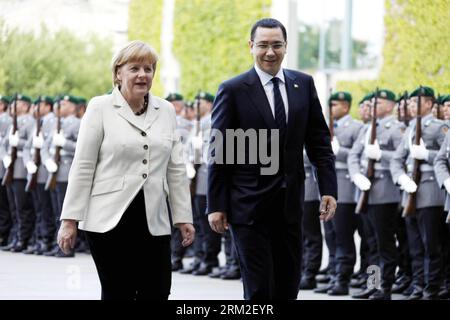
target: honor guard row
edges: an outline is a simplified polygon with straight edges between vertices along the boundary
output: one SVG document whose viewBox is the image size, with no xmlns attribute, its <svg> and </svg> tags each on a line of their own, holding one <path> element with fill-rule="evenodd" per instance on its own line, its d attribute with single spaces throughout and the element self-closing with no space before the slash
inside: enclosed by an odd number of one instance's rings
<svg viewBox="0 0 450 320">
<path fill-rule="evenodd" d="M 86 108 L 86 99 L 69 95 L 64 95 L 54 98 L 42 95 L 34 101 L 28 96 L 21 94 L 17 94 L 11 97 L 0 96 L 0 168 L 1 187 L 0 198 L 0 242 L 4 251 L 19 252 L 49 256 L 64 257 L 74 257 L 74 252 L 67 255 L 62 252 L 56 244 L 56 232 L 59 226 L 59 219 L 67 185 L 68 176 L 75 150 L 80 122 Z M 82 234 L 77 242 L 76 251 L 82 252 L 88 250 Z"/>
</svg>

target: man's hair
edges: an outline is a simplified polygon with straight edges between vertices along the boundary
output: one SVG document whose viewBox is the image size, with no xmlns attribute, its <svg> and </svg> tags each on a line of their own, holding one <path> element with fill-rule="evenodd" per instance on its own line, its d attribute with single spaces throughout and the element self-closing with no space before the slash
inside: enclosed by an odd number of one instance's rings
<svg viewBox="0 0 450 320">
<path fill-rule="evenodd" d="M 282 31 L 284 40 L 287 41 L 287 34 L 286 29 L 282 23 L 275 19 L 271 18 L 263 18 L 255 23 L 252 28 L 251 31 L 251 35 L 250 40 L 253 41 L 255 36 L 256 31 L 258 27 L 263 28 L 280 28 Z"/>
</svg>

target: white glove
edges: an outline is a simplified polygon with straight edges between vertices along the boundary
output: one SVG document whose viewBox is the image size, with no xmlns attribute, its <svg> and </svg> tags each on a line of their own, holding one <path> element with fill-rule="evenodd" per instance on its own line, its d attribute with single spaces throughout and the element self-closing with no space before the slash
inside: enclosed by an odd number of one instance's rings
<svg viewBox="0 0 450 320">
<path fill-rule="evenodd" d="M 26 165 L 26 168 L 29 174 L 32 174 L 36 173 L 37 169 L 38 169 L 36 165 L 33 161 L 28 161 Z"/>
<path fill-rule="evenodd" d="M 32 144 L 33 148 L 37 149 L 41 149 L 43 145 L 44 140 L 43 139 L 42 133 L 40 133 L 39 136 L 34 135 Z"/>
<path fill-rule="evenodd" d="M 186 162 L 186 170 L 187 176 L 189 179 L 193 179 L 195 177 L 196 173 L 196 171 L 192 163 L 188 162 L 187 164 Z"/>
<path fill-rule="evenodd" d="M 381 159 L 382 154 L 382 150 L 380 148 L 377 140 L 375 140 L 374 144 L 369 144 L 365 145 L 365 151 L 364 151 L 366 155 L 369 159 L 372 159 L 377 161 Z"/>
<path fill-rule="evenodd" d="M 6 169 L 10 167 L 8 166 L 10 166 L 12 161 L 10 156 L 8 155 L 6 155 L 3 159 L 3 164 Z"/>
<path fill-rule="evenodd" d="M 9 137 L 9 144 L 13 147 L 17 147 L 19 143 L 19 137 L 18 132 L 17 130 L 14 134 L 10 134 Z"/>
<path fill-rule="evenodd" d="M 339 141 L 338 141 L 336 137 L 332 137 L 334 138 L 332 139 L 331 144 L 334 155 L 337 155 L 339 151 L 340 147 Z"/>
<path fill-rule="evenodd" d="M 62 132 L 58 133 L 56 133 L 53 137 L 53 145 L 57 146 L 58 147 L 63 147 L 66 141 L 66 140 Z"/>
<path fill-rule="evenodd" d="M 58 166 L 55 162 L 55 161 L 51 159 L 47 159 L 44 163 L 45 168 L 46 168 L 49 173 L 53 173 L 57 171 L 58 170 Z"/>
<path fill-rule="evenodd" d="M 422 160 L 427 160 L 429 155 L 429 150 L 427 150 L 424 143 L 422 139 L 420 141 L 420 145 L 418 145 L 412 144 L 410 152 L 411 156 L 413 159 Z"/>
<path fill-rule="evenodd" d="M 417 190 L 417 186 L 415 182 L 408 176 L 405 174 L 399 175 L 398 182 L 403 190 L 404 190 L 408 193 L 415 193 Z"/>
<path fill-rule="evenodd" d="M 371 183 L 369 179 L 363 175 L 359 173 L 356 173 L 352 178 L 352 180 L 357 187 L 362 191 L 366 191 L 370 189 L 371 185 Z"/>
<path fill-rule="evenodd" d="M 199 150 L 201 149 L 203 144 L 203 140 L 201 136 L 194 136 L 191 138 L 191 142 L 194 149 Z"/>
<path fill-rule="evenodd" d="M 444 186 L 448 194 L 449 193 L 450 195 L 450 178 L 447 178 L 444 182 Z"/>
</svg>

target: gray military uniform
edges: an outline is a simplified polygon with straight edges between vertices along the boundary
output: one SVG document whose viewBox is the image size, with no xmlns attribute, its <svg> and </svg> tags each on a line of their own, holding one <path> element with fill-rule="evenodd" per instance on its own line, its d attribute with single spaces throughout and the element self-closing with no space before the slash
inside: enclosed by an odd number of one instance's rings
<svg viewBox="0 0 450 320">
<path fill-rule="evenodd" d="M 429 156 L 427 160 L 422 163 L 420 167 L 421 173 L 421 179 L 416 194 L 416 208 L 419 209 L 429 207 L 442 206 L 444 202 L 445 193 L 437 183 L 433 165 L 436 157 L 445 137 L 447 125 L 442 121 L 434 118 L 431 113 L 422 119 L 422 138 L 426 147 L 429 151 Z M 411 178 L 413 167 L 414 159 L 410 157 L 410 148 L 415 138 L 415 127 L 416 120 L 414 119 L 411 123 L 392 159 L 390 166 L 393 181 L 397 182 L 400 175 L 405 173 L 404 164 L 406 161 L 407 173 Z M 403 192 L 402 205 L 405 206 L 408 196 L 407 192 Z"/>
<path fill-rule="evenodd" d="M 6 154 L 6 148 L 5 139 L 8 139 L 9 128 L 12 123 L 12 119 L 7 112 L 3 112 L 0 116 L 0 159 L 1 161 Z M 4 175 L 6 170 L 5 169 L 2 161 L 0 164 L 0 177 L 1 179 Z"/>
<path fill-rule="evenodd" d="M 435 174 L 439 187 L 445 190 L 444 183 L 450 176 L 450 135 L 447 134 L 443 143 L 439 151 L 436 156 L 434 164 L 434 170 Z M 449 212 L 450 206 L 450 195 L 445 191 L 445 205 L 444 210 Z"/>
<path fill-rule="evenodd" d="M 66 118 L 61 119 L 61 131 L 65 137 L 66 141 L 60 152 L 61 160 L 58 167 L 57 177 L 56 182 L 67 182 L 70 169 L 73 159 L 80 126 L 81 120 L 73 115 Z M 43 148 L 41 150 L 41 156 L 43 164 L 48 158 L 54 159 L 55 152 L 56 148 L 52 143 L 53 135 L 56 134 L 56 127 L 57 121 L 54 121 L 53 128 L 49 137 L 47 140 L 45 140 Z"/>
<path fill-rule="evenodd" d="M 56 116 L 51 112 L 45 116 L 41 118 L 42 123 L 41 126 L 41 131 L 44 141 L 53 138 L 52 134 L 56 123 Z M 24 148 L 23 155 L 23 161 L 26 166 L 28 161 L 33 161 L 35 154 L 36 150 L 32 147 L 33 142 L 33 138 L 36 134 L 36 124 L 32 130 L 33 134 L 34 135 L 30 136 Z M 48 173 L 45 167 L 41 157 L 41 162 L 38 169 L 37 183 L 45 183 L 48 177 Z"/>
<path fill-rule="evenodd" d="M 200 121 L 200 129 L 202 136 L 203 143 L 202 148 L 202 162 L 196 173 L 196 195 L 206 195 L 207 191 L 207 153 L 209 145 L 209 139 L 211 127 L 211 115 L 205 115 Z M 193 148 L 191 148 L 192 155 L 191 159 L 194 160 L 194 153 L 195 153 Z M 191 132 L 193 137 L 195 134 L 195 125 Z"/>
<path fill-rule="evenodd" d="M 389 169 L 390 162 L 394 153 L 402 138 L 405 127 L 403 123 L 396 120 L 394 116 L 388 116 L 377 121 L 377 140 L 382 151 L 382 156 L 380 160 L 375 163 L 375 173 L 369 193 L 368 205 L 393 203 L 400 202 L 400 191 L 393 181 Z M 347 161 L 350 175 L 351 177 L 357 173 L 366 175 L 368 163 L 368 158 L 364 155 L 365 143 L 370 139 L 371 126 L 369 125 L 366 130 L 361 130 L 358 137 L 349 153 Z"/>
<path fill-rule="evenodd" d="M 25 114 L 17 117 L 17 130 L 19 137 L 19 142 L 17 146 L 17 159 L 14 164 L 14 172 L 13 179 L 26 179 L 27 175 L 27 171 L 23 162 L 23 151 L 26 143 L 29 137 L 32 136 L 34 121 L 33 116 L 29 114 Z M 8 132 L 3 142 L 8 155 L 11 155 L 11 147 L 9 144 L 9 135 L 12 130 L 12 123 L 11 123 L 7 132 Z"/>
<path fill-rule="evenodd" d="M 304 183 L 305 187 L 305 196 L 304 200 L 305 202 L 316 201 L 320 201 L 320 194 L 316 177 L 313 166 L 310 162 L 309 158 L 307 156 L 305 149 L 303 151 L 304 164 L 305 174 L 305 179 Z"/>
<path fill-rule="evenodd" d="M 338 187 L 338 203 L 355 203 L 355 199 L 354 195 L 356 186 L 351 181 L 347 162 L 349 153 L 354 143 L 357 139 L 363 125 L 362 122 L 353 119 L 349 114 L 334 122 L 336 126 L 334 132 L 335 137 L 338 141 L 340 146 L 338 154 L 336 156 L 336 168 Z"/>
</svg>

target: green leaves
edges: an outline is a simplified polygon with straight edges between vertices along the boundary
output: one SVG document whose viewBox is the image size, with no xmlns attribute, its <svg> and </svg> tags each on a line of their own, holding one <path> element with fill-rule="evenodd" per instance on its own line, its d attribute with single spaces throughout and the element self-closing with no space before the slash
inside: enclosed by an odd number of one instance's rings
<svg viewBox="0 0 450 320">
<path fill-rule="evenodd" d="M 354 101 L 358 101 L 367 93 L 374 90 L 376 86 L 388 88 L 397 93 L 406 90 L 410 91 L 422 84 L 433 88 L 435 92 L 443 94 L 450 92 L 450 41 L 450 29 L 448 25 L 448 20 L 450 9 L 448 0 L 385 0 L 386 11 L 385 20 L 385 44 L 383 50 L 383 64 L 379 79 L 372 81 L 362 81 L 357 83 L 345 82 L 340 82 L 337 89 L 352 91 Z"/>
<path fill-rule="evenodd" d="M 62 30 L 52 35 L 43 25 L 38 35 L 28 32 L 21 32 L 16 29 L 9 29 L 0 21 L 0 32 L 3 36 L 0 40 L 0 93 L 5 94 L 11 94 L 19 92 L 35 97 L 42 94 L 53 95 L 67 93 L 88 98 L 106 93 L 112 87 L 111 73 L 109 64 L 112 56 L 111 42 L 92 35 L 82 39 L 77 37 L 67 30 Z"/>
</svg>

